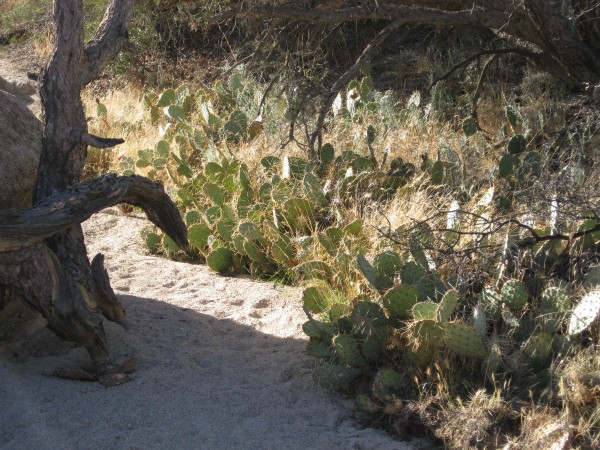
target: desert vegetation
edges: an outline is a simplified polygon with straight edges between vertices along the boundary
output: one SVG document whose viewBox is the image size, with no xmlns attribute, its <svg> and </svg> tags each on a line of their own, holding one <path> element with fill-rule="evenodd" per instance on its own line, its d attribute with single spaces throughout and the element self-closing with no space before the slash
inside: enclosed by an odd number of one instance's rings
<svg viewBox="0 0 600 450">
<path fill-rule="evenodd" d="M 122 137 L 126 143 L 111 149 L 89 147 L 83 177 L 91 178 L 113 171 L 124 177 L 139 175 L 162 182 L 185 221 L 190 246 L 185 248 L 154 227 L 142 235 L 150 251 L 183 261 L 201 261 L 220 274 L 249 273 L 255 277 L 303 286 L 307 352 L 322 362 L 313 375 L 317 383 L 353 398 L 367 420 L 401 436 L 423 433 L 451 448 L 595 448 L 600 444 L 600 325 L 600 138 L 599 134 L 600 6 L 596 1 L 541 2 L 385 1 L 280 2 L 273 0 L 236 2 L 137 1 L 123 51 L 101 77 L 82 92 L 87 125 L 92 135 Z M 15 0 L 3 5 L 0 43 L 33 46 L 43 60 L 54 42 L 43 24 L 51 16 L 49 0 L 23 12 L 23 2 Z M 95 30 L 105 2 L 86 2 L 86 29 Z"/>
</svg>

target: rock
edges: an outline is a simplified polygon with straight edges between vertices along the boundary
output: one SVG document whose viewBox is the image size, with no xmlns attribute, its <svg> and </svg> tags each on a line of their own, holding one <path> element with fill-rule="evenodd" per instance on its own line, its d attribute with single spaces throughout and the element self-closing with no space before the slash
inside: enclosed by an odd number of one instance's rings
<svg viewBox="0 0 600 450">
<path fill-rule="evenodd" d="M 0 208 L 16 208 L 30 205 L 37 172 L 39 157 L 41 149 L 42 124 L 25 105 L 30 99 L 19 94 L 20 90 L 13 90 L 17 95 L 1 90 L 4 87 L 15 86 L 0 77 Z"/>
</svg>

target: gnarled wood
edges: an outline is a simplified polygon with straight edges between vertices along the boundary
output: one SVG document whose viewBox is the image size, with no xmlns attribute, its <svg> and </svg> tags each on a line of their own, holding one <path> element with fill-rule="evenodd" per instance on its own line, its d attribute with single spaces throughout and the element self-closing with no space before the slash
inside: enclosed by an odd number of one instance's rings
<svg viewBox="0 0 600 450">
<path fill-rule="evenodd" d="M 113 174 L 109 174 L 88 182 L 77 184 L 66 190 L 47 198 L 33 207 L 26 209 L 0 210 L 0 252 L 21 250 L 87 219 L 93 214 L 105 208 L 121 203 L 127 203 L 142 208 L 152 222 L 160 228 L 182 247 L 187 247 L 186 227 L 180 217 L 176 206 L 164 191 L 161 184 L 139 176 L 119 177 Z"/>
<path fill-rule="evenodd" d="M 79 183 L 89 143 L 107 148 L 123 141 L 99 138 L 88 133 L 80 92 L 88 83 L 100 75 L 106 64 L 118 53 L 120 45 L 127 36 L 127 25 L 131 16 L 133 0 L 109 0 L 104 18 L 92 40 L 84 48 L 83 9 L 82 0 L 65 1 L 55 0 L 53 18 L 55 26 L 54 50 L 50 62 L 41 75 L 40 94 L 44 116 L 44 127 L 39 168 L 31 208 L 2 210 L 0 204 L 0 308 L 5 298 L 18 296 L 44 315 L 50 327 L 60 336 L 78 342 L 86 348 L 95 365 L 88 371 L 57 370 L 57 376 L 89 378 L 110 385 L 128 381 L 127 372 L 134 366 L 124 367 L 114 363 L 105 337 L 102 316 L 126 326 L 125 311 L 112 290 L 102 255 L 97 255 L 91 265 L 88 259 L 80 223 L 101 209 L 125 202 L 141 207 L 152 221 L 183 247 L 187 246 L 186 228 L 174 204 L 164 192 L 160 184 L 141 177 L 120 177 L 109 175 L 84 183 Z"/>
</svg>

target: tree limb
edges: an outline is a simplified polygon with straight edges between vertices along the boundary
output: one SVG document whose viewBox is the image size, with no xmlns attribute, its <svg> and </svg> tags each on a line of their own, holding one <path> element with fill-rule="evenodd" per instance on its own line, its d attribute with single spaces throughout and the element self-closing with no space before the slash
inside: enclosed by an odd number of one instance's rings
<svg viewBox="0 0 600 450">
<path fill-rule="evenodd" d="M 84 52 L 82 74 L 82 87 L 86 85 L 100 75 L 103 69 L 119 52 L 121 48 L 121 43 L 128 38 L 128 34 L 127 27 L 132 15 L 134 0 L 110 0 L 106 10 L 105 15 L 94 36 L 85 47 Z"/>
<path fill-rule="evenodd" d="M 187 247 L 187 231 L 175 205 L 164 191 L 161 184 L 138 176 L 118 177 L 112 173 L 88 182 L 77 184 L 71 188 L 47 198 L 42 202 L 28 209 L 12 209 L 0 211 L 0 252 L 9 252 L 19 250 L 32 245 L 48 237 L 86 220 L 93 214 L 105 208 L 121 203 L 128 203 L 143 209 L 149 219 L 171 237 L 181 247 Z"/>
</svg>

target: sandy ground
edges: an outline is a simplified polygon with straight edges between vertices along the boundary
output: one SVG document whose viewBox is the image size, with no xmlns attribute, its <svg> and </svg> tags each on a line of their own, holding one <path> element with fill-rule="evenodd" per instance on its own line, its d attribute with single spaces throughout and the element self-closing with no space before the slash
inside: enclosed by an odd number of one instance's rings
<svg viewBox="0 0 600 450">
<path fill-rule="evenodd" d="M 148 255 L 141 245 L 140 230 L 148 223 L 139 218 L 122 217 L 115 209 L 95 216 L 84 224 L 90 257 L 99 252 L 105 254 L 107 267 L 115 290 L 128 310 L 129 332 L 111 323 L 105 324 L 110 344 L 117 361 L 133 355 L 138 361 L 138 370 L 132 374 L 133 382 L 108 389 L 96 383 L 58 379 L 50 376 L 54 368 L 61 366 L 77 367 L 89 363 L 86 352 L 70 343 L 61 341 L 45 328 L 43 319 L 35 317 L 0 347 L 0 449 L 102 449 L 106 448 L 147 449 L 177 448 L 228 449 L 407 449 L 416 447 L 395 440 L 383 432 L 359 426 L 351 401 L 342 399 L 322 389 L 312 381 L 311 372 L 317 362 L 304 353 L 306 341 L 300 328 L 304 320 L 299 289 L 243 278 L 222 277 L 210 272 L 206 266 L 180 263 Z"/>
<path fill-rule="evenodd" d="M 243 278 L 227 278 L 211 273 L 206 266 L 180 263 L 148 255 L 141 243 L 140 230 L 149 223 L 139 218 L 121 216 L 116 209 L 92 217 L 84 226 L 90 259 L 98 252 L 103 253 L 113 286 L 127 310 L 130 329 L 126 331 L 109 321 L 105 326 L 110 344 L 117 362 L 133 355 L 139 363 L 132 382 L 108 389 L 96 383 L 58 379 L 50 376 L 55 367 L 79 367 L 89 363 L 87 353 L 72 343 L 61 341 L 45 327 L 44 319 L 35 314 L 29 313 L 16 330 L 0 330 L 0 449 L 275 449 L 363 449 L 400 450 L 418 448 L 418 443 L 409 444 L 395 440 L 384 432 L 360 426 L 351 400 L 345 400 L 322 389 L 312 381 L 311 373 L 318 362 L 304 353 L 306 338 L 300 328 L 305 319 L 301 307 L 301 290 Z M 26 59 L 3 59 L 0 54 L 0 74 L 13 82 L 24 83 L 25 70 L 31 70 Z M 25 99 L 32 110 L 39 111 L 35 97 Z"/>
</svg>

